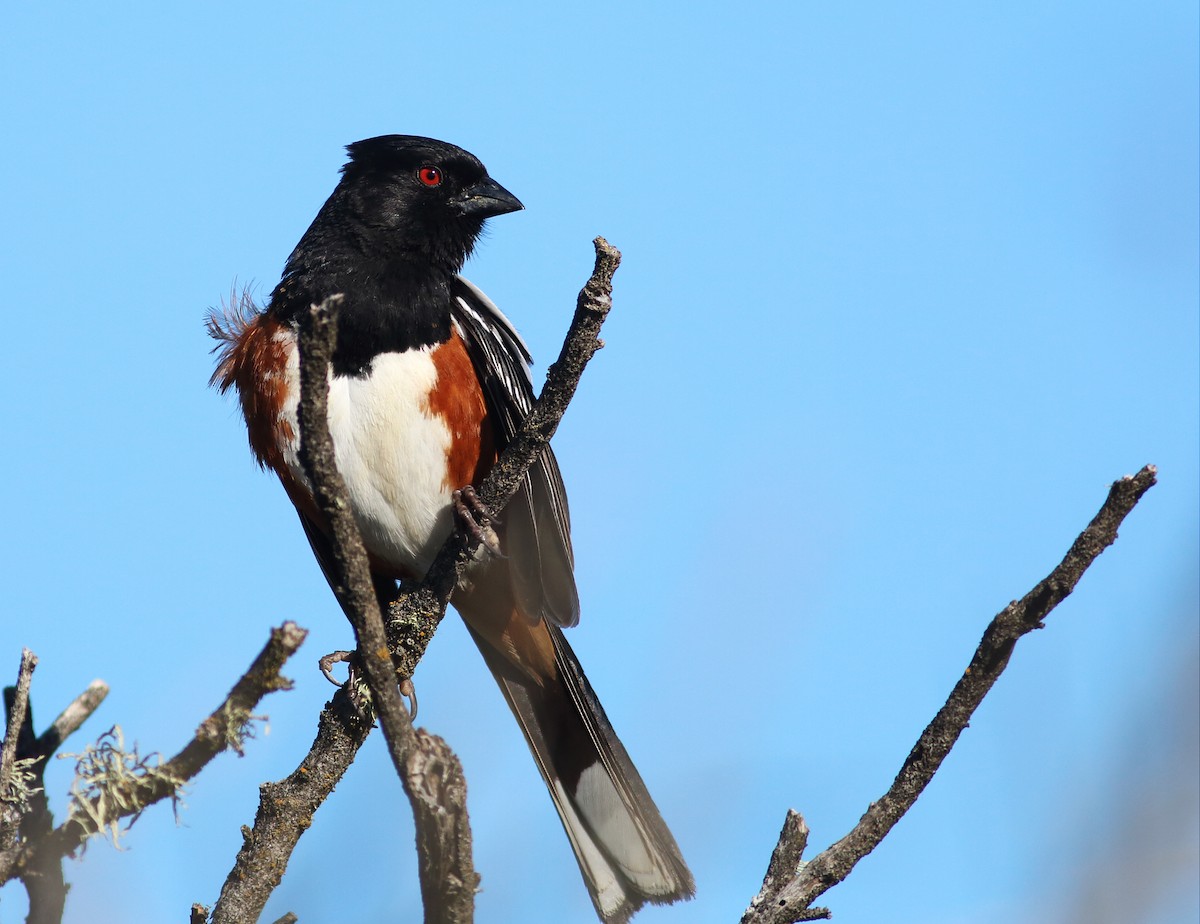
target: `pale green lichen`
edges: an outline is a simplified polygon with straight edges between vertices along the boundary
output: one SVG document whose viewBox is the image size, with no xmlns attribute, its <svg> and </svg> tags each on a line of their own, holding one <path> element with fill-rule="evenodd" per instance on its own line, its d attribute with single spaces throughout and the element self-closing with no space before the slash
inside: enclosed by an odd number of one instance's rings
<svg viewBox="0 0 1200 924">
<path fill-rule="evenodd" d="M 114 726 L 80 754 L 68 754 L 61 757 L 76 759 L 76 776 L 71 785 L 69 815 L 83 822 L 86 831 L 106 834 L 115 847 L 120 848 L 120 838 L 133 824 L 147 805 L 156 799 L 149 794 L 160 786 L 168 790 L 177 819 L 181 801 L 183 781 L 163 769 L 160 754 L 139 755 L 136 744 L 127 751 L 120 726 Z M 123 828 L 121 823 L 124 818 L 130 819 Z"/>
<path fill-rule="evenodd" d="M 40 759 L 36 757 L 14 760 L 11 772 L 8 779 L 0 792 L 0 802 L 13 806 L 22 815 L 28 810 L 30 797 L 43 790 L 37 785 L 38 777 L 34 768 Z"/>
</svg>

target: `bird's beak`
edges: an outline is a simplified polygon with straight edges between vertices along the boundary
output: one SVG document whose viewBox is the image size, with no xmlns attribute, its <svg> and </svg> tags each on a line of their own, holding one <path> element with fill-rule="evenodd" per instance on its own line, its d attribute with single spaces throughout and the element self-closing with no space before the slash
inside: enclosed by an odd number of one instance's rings
<svg viewBox="0 0 1200 924">
<path fill-rule="evenodd" d="M 513 195 L 489 177 L 485 178 L 452 198 L 451 202 L 458 207 L 461 215 L 482 219 L 524 209 L 523 204 Z"/>
</svg>

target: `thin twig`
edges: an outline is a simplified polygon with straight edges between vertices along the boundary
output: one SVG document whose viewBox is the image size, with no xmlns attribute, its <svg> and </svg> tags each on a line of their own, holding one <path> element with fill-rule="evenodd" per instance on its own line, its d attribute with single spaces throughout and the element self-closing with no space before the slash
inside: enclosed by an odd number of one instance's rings
<svg viewBox="0 0 1200 924">
<path fill-rule="evenodd" d="M 576 310 L 558 359 L 548 370 L 546 382 L 533 409 L 476 492 L 481 500 L 491 511 L 500 512 L 517 490 L 530 467 L 547 448 L 591 358 L 604 346 L 598 335 L 612 305 L 612 283 L 622 255 L 601 236 L 593 240 L 596 257 L 592 275 L 578 295 Z M 388 627 L 393 656 L 401 676 L 411 676 L 445 613 L 449 598 L 470 555 L 472 543 L 453 533 L 439 552 L 422 582 L 412 587 L 402 587 L 395 603 L 390 607 Z"/>
<path fill-rule="evenodd" d="M 1156 480 L 1156 469 L 1148 464 L 1134 476 L 1126 476 L 1113 484 L 1105 503 L 1056 568 L 1019 601 L 1013 601 L 991 621 L 967 669 L 942 708 L 921 735 L 886 794 L 871 805 L 851 832 L 801 867 L 787 882 L 768 892 L 766 885 L 744 914 L 741 924 L 792 924 L 825 909 L 809 909 L 812 901 L 845 878 L 861 858 L 869 854 L 913 805 L 968 724 L 969 719 L 1006 666 L 1018 639 L 1042 625 L 1043 618 L 1071 593 L 1086 570 L 1104 550 L 1116 540 L 1119 525 Z M 791 835 L 786 825 L 776 855 Z"/>
<path fill-rule="evenodd" d="M 71 734 L 78 730 L 103 702 L 109 691 L 108 684 L 98 679 L 91 682 L 85 691 L 67 706 L 47 729 L 37 739 L 35 750 L 38 755 L 47 758 L 53 755 Z"/>
</svg>

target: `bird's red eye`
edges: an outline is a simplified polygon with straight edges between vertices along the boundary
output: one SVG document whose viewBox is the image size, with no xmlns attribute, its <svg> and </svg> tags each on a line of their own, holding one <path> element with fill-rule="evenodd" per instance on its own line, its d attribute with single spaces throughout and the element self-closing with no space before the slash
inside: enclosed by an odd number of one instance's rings
<svg viewBox="0 0 1200 924">
<path fill-rule="evenodd" d="M 417 172 L 417 177 L 422 184 L 428 187 L 436 187 L 440 185 L 444 179 L 441 171 L 438 167 L 430 165 L 426 165 L 419 168 Z"/>
</svg>

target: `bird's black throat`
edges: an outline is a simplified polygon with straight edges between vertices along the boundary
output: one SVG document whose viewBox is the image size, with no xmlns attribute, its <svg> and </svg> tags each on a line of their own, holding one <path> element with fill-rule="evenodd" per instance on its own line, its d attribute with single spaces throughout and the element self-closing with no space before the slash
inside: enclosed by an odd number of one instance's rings
<svg viewBox="0 0 1200 924">
<path fill-rule="evenodd" d="M 334 293 L 344 295 L 337 316 L 337 342 L 332 361 L 334 375 L 358 377 L 367 374 L 376 355 L 418 349 L 447 341 L 451 333 L 452 273 L 422 265 L 393 260 L 371 266 L 360 260 L 352 269 L 341 270 L 327 263 L 318 273 L 298 266 L 285 275 L 271 296 L 270 311 L 286 324 L 297 327 L 302 313 Z"/>
</svg>

